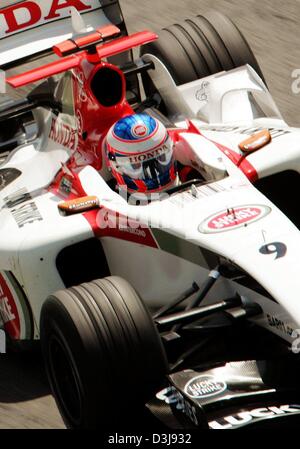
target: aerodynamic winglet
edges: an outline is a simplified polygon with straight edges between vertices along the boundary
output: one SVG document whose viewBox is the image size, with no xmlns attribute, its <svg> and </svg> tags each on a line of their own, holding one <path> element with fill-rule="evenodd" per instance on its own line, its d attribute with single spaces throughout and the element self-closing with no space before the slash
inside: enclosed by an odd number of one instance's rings
<svg viewBox="0 0 300 449">
<path fill-rule="evenodd" d="M 7 78 L 7 83 L 14 88 L 18 88 L 64 72 L 75 68 L 79 66 L 84 58 L 93 63 L 99 63 L 102 59 L 122 53 L 147 43 L 157 40 L 158 36 L 154 33 L 149 31 L 143 31 L 129 36 L 123 37 L 96 47 L 97 51 L 96 55 L 89 55 L 87 51 L 82 51 L 79 53 L 65 57 L 59 60 L 46 65 L 18 75 Z"/>
<path fill-rule="evenodd" d="M 158 39 L 158 35 L 152 32 L 148 31 L 144 31 L 132 35 L 120 38 L 108 43 L 98 46 L 97 50 L 99 58 L 102 59 L 127 51 L 131 49 L 145 44 L 154 41 Z"/>
<path fill-rule="evenodd" d="M 6 81 L 11 87 L 16 88 L 22 87 L 32 83 L 37 82 L 41 80 L 64 72 L 75 68 L 79 66 L 81 59 L 78 55 L 72 55 L 62 59 L 24 73 L 19 75 L 14 76 L 6 79 Z"/>
</svg>

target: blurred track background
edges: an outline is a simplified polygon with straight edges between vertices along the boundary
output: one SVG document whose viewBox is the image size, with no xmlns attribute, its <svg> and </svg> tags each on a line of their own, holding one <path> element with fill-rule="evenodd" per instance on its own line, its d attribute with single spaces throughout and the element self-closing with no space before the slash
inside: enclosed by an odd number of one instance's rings
<svg viewBox="0 0 300 449">
<path fill-rule="evenodd" d="M 155 31 L 176 21 L 214 9 L 224 13 L 231 17 L 243 32 L 248 40 L 260 64 L 271 91 L 286 121 L 291 125 L 300 126 L 300 94 L 292 93 L 292 74 L 295 69 L 300 69 L 300 0 L 267 0 L 263 2 L 258 0 L 120 0 L 129 30 L 133 32 L 148 28 Z M 0 428 L 60 428 L 64 427 L 53 400 L 50 394 L 40 358 L 35 355 L 8 354 L 0 356 Z"/>
<path fill-rule="evenodd" d="M 231 18 L 245 35 L 260 64 L 270 89 L 286 121 L 291 125 L 300 126 L 300 96 L 292 93 L 292 72 L 300 67 L 300 0 L 287 0 L 283 2 L 279 0 L 179 0 L 120 0 L 130 31 L 137 31 L 150 25 L 152 30 L 156 31 L 169 24 L 192 15 L 197 15 L 212 9 L 222 12 Z"/>
</svg>

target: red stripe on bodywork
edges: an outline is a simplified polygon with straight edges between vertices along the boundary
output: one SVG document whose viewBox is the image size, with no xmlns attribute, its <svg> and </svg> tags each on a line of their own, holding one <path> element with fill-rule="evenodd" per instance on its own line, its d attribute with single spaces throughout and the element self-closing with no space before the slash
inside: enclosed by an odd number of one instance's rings
<svg viewBox="0 0 300 449">
<path fill-rule="evenodd" d="M 21 330 L 20 319 L 17 307 L 12 292 L 11 292 L 7 283 L 3 276 L 0 273 L 0 308 L 1 312 L 0 314 L 4 323 L 4 329 L 10 337 L 14 340 L 20 339 Z"/>
<path fill-rule="evenodd" d="M 139 226 L 134 220 L 128 219 L 113 212 L 101 206 L 100 210 L 93 210 L 82 214 L 89 224 L 95 236 L 99 238 L 104 237 L 110 237 L 135 243 L 154 248 L 159 248 L 150 229 Z M 67 176 L 61 172 L 48 190 L 65 201 L 75 199 L 87 195 L 81 184 L 78 174 L 69 169 L 72 174 L 73 178 L 68 177 L 73 181 L 73 189 L 76 194 L 72 193 L 66 196 L 62 195 L 59 188 L 62 177 Z M 1 277 L 0 279 L 0 287 L 1 285 Z"/>
<path fill-rule="evenodd" d="M 217 146 L 217 148 L 231 160 L 235 165 L 241 169 L 241 170 L 247 177 L 252 183 L 258 180 L 258 174 L 254 166 L 247 160 L 247 156 L 241 155 L 223 145 L 216 142 L 203 135 L 199 129 L 190 121 L 188 121 L 189 126 L 188 130 L 180 131 L 181 132 L 189 132 L 201 135 L 203 137 Z"/>
<path fill-rule="evenodd" d="M 96 237 L 100 238 L 107 237 L 119 239 L 157 249 L 158 247 L 150 229 L 139 226 L 139 225 L 126 217 L 118 215 L 114 212 L 102 207 L 99 212 L 95 210 L 82 214 L 89 223 Z"/>
<path fill-rule="evenodd" d="M 209 139 L 207 140 L 209 140 L 213 143 L 243 172 L 252 183 L 258 180 L 258 174 L 256 170 L 252 165 L 247 159 L 245 156 L 240 155 L 234 151 L 229 149 L 218 143 Z"/>
</svg>

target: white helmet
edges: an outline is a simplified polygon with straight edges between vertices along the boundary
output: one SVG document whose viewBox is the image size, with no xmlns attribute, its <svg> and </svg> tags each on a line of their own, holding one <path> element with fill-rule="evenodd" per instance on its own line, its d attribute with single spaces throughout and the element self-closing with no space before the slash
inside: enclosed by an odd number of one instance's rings
<svg viewBox="0 0 300 449">
<path fill-rule="evenodd" d="M 126 188 L 131 193 L 146 193 L 158 192 L 174 184 L 177 176 L 173 147 L 173 143 L 164 125 L 158 120 L 146 114 L 135 114 L 124 118 L 115 123 L 108 133 L 107 138 L 107 152 L 108 164 L 120 188 Z"/>
</svg>

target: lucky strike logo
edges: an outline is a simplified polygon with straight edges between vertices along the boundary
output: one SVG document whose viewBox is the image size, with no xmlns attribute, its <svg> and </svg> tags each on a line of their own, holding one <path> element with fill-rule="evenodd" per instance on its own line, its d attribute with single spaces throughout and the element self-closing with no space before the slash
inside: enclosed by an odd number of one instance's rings
<svg viewBox="0 0 300 449">
<path fill-rule="evenodd" d="M 217 395 L 223 393 L 227 388 L 226 383 L 221 380 L 217 379 L 212 376 L 206 375 L 202 375 L 194 378 L 189 381 L 185 387 L 184 391 L 189 397 L 197 399 L 205 398 Z"/>
<path fill-rule="evenodd" d="M 148 130 L 146 126 L 141 124 L 137 125 L 136 125 L 132 128 L 132 132 L 131 130 L 133 136 L 136 137 L 142 138 L 146 136 L 148 132 Z"/>
<path fill-rule="evenodd" d="M 40 1 L 34 0 L 28 1 L 17 2 L 13 5 L 0 9 L 0 38 L 3 38 L 15 33 L 41 25 L 46 22 L 54 21 L 66 17 L 70 16 L 70 8 L 76 8 L 79 12 L 83 12 L 99 8 L 99 2 L 96 0 L 54 0 L 50 1 L 46 0 Z"/>
<path fill-rule="evenodd" d="M 241 227 L 246 226 L 256 221 L 261 219 L 267 215 L 272 211 L 268 206 L 250 205 L 246 206 L 237 207 L 223 211 L 210 217 L 203 222 L 199 227 L 199 231 L 203 233 L 215 233 L 228 231 L 236 229 Z"/>
<path fill-rule="evenodd" d="M 257 408 L 252 410 L 239 412 L 234 414 L 219 418 L 217 420 L 209 422 L 209 429 L 220 430 L 239 428 L 245 427 L 260 421 L 272 419 L 277 418 L 284 418 L 287 414 L 294 415 L 300 415 L 300 406 L 296 404 L 294 405 L 284 405 L 268 406 Z"/>
</svg>

